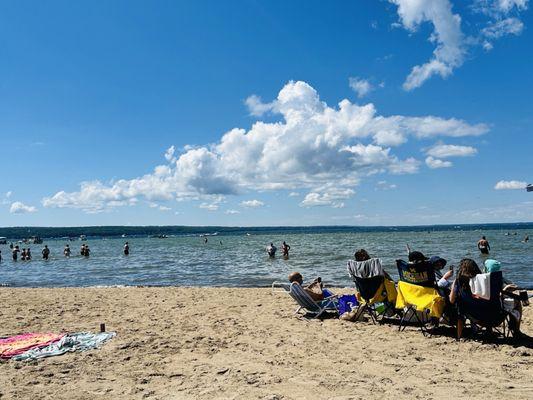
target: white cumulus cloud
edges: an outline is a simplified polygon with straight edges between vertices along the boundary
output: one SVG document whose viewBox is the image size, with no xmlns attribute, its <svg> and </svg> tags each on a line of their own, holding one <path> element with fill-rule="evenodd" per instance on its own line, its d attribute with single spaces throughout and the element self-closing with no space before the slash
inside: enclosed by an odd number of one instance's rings
<svg viewBox="0 0 533 400">
<path fill-rule="evenodd" d="M 347 189 L 337 188 L 330 186 L 325 186 L 327 187 L 319 188 L 313 192 L 308 193 L 300 204 L 301 208 L 302 207 L 330 206 L 334 208 L 342 208 L 346 205 L 340 200 L 350 199 L 355 193 L 353 189 Z"/>
<path fill-rule="evenodd" d="M 496 190 L 514 190 L 525 189 L 527 185 L 527 183 L 522 181 L 513 180 L 509 181 L 502 180 L 498 182 L 497 182 L 494 188 Z"/>
<path fill-rule="evenodd" d="M 427 22 L 432 24 L 433 30 L 430 41 L 436 44 L 432 58 L 424 64 L 415 66 L 404 82 L 403 86 L 405 90 L 412 90 L 420 86 L 428 79 L 434 75 L 439 75 L 443 78 L 448 77 L 454 69 L 462 65 L 465 55 L 464 36 L 461 30 L 461 16 L 453 13 L 451 4 L 449 0 L 388 0 L 398 6 L 398 13 L 402 26 L 410 32 L 415 32 L 422 23 Z"/>
<path fill-rule="evenodd" d="M 349 85 L 356 93 L 359 98 L 365 97 L 365 96 L 373 90 L 374 90 L 374 87 L 369 80 L 361 78 L 355 77 L 350 77 L 349 80 Z"/>
<path fill-rule="evenodd" d="M 477 154 L 477 149 L 473 147 L 469 146 L 452 145 L 442 144 L 438 144 L 427 150 L 426 154 L 433 157 L 437 158 L 460 157 L 471 156 Z"/>
<path fill-rule="evenodd" d="M 225 211 L 225 214 L 229 215 L 233 215 L 241 213 L 240 212 L 240 211 L 232 209 L 229 209 Z"/>
<path fill-rule="evenodd" d="M 219 141 L 208 145 L 194 147 L 186 146 L 181 154 L 176 155 L 172 146 L 165 152 L 167 164 L 155 166 L 151 172 L 139 177 L 106 183 L 97 180 L 81 183 L 78 191 L 62 190 L 42 200 L 44 207 L 75 208 L 91 212 L 101 212 L 110 208 L 135 204 L 140 199 L 148 202 L 198 200 L 205 203 L 204 208 L 213 203 L 214 196 L 236 195 L 268 190 L 305 191 L 318 194 L 318 202 L 332 200 L 325 196 L 324 186 L 332 185 L 340 190 L 351 190 L 368 176 L 378 174 L 411 174 L 419 171 L 420 161 L 412 156 L 401 158 L 392 150 L 409 140 L 482 135 L 489 130 L 486 124 L 470 124 L 460 119 L 425 116 L 379 115 L 373 104 L 357 105 L 345 99 L 333 107 L 323 102 L 314 88 L 302 81 L 291 81 L 281 89 L 276 99 L 269 103 L 273 114 L 281 117 L 276 122 L 256 121 L 249 129 L 235 128 L 223 134 Z M 311 204 L 313 200 L 309 199 L 304 204 Z"/>
<path fill-rule="evenodd" d="M 11 204 L 10 209 L 10 213 L 15 214 L 20 214 L 33 213 L 37 211 L 37 207 L 27 205 L 19 201 L 16 201 Z"/>
<path fill-rule="evenodd" d="M 446 161 L 438 159 L 436 159 L 430 156 L 425 159 L 425 162 L 428 167 L 432 169 L 445 168 L 452 167 L 453 165 L 454 164 L 450 161 Z"/>
<path fill-rule="evenodd" d="M 255 199 L 253 200 L 243 201 L 239 204 L 243 207 L 250 208 L 258 208 L 264 206 L 264 202 Z"/>
<path fill-rule="evenodd" d="M 432 32 L 428 39 L 435 47 L 431 58 L 423 64 L 414 66 L 403 84 L 403 88 L 408 91 L 412 90 L 421 86 L 430 78 L 437 75 L 443 78 L 450 76 L 454 70 L 463 64 L 471 47 L 479 45 L 486 50 L 490 50 L 494 47 L 492 41 L 508 35 L 519 35 L 523 31 L 524 25 L 519 17 L 520 13 L 528 8 L 528 0 L 474 0 L 473 5 L 469 7 L 465 7 L 463 16 L 467 22 L 462 25 L 462 16 L 454 9 L 450 0 L 388 0 L 396 5 L 399 22 L 393 25 L 402 27 L 411 33 L 415 33 L 424 22 L 432 25 Z M 468 20 L 472 11 L 477 14 L 475 22 Z M 466 34 L 462 31 L 464 26 L 468 30 Z"/>
</svg>

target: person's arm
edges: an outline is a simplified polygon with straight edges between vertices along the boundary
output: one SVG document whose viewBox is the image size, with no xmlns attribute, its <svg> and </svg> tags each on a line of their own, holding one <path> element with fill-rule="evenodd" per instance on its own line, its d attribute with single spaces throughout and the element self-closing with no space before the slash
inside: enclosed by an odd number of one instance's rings
<svg viewBox="0 0 533 400">
<path fill-rule="evenodd" d="M 453 270 L 449 270 L 438 280 L 437 284 L 439 288 L 446 288 L 450 286 L 450 282 L 448 280 L 453 274 Z"/>
<path fill-rule="evenodd" d="M 488 241 L 486 242 L 487 248 L 490 252 L 490 245 Z"/>
<path fill-rule="evenodd" d="M 457 294 L 456 291 L 457 280 L 455 280 L 452 285 L 450 293 L 449 298 L 451 304 L 455 304 Z"/>
</svg>

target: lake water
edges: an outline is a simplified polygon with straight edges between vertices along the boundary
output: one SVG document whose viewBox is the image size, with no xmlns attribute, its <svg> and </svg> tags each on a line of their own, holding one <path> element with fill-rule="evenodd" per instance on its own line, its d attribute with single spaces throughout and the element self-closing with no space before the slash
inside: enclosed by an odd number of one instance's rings
<svg viewBox="0 0 533 400">
<path fill-rule="evenodd" d="M 346 271 L 346 261 L 353 257 L 354 249 L 365 248 L 371 255 L 381 258 L 387 271 L 397 278 L 395 259 L 406 258 L 405 244 L 409 243 L 412 249 L 422 251 L 426 256 L 439 255 L 456 265 L 464 257 L 474 258 L 481 267 L 483 260 L 475 246 L 481 235 L 486 235 L 492 247 L 491 257 L 500 261 L 504 267 L 504 276 L 516 283 L 525 286 L 533 286 L 533 242 L 523 243 L 524 235 L 533 233 L 519 229 L 512 231 L 518 234 L 507 236 L 503 230 L 463 231 L 442 231 L 422 232 L 418 231 L 380 232 L 274 233 L 263 234 L 210 236 L 205 244 L 203 238 L 196 236 L 169 237 L 164 239 L 150 238 L 138 238 L 90 239 L 85 242 L 53 239 L 45 240 L 43 245 L 18 245 L 31 248 L 34 260 L 13 262 L 8 245 L 0 245 L 3 259 L 0 265 L 0 284 L 15 287 L 105 286 L 120 285 L 161 285 L 254 287 L 268 286 L 274 281 L 285 281 L 288 274 L 293 271 L 301 271 L 306 281 L 320 275 L 327 284 L 338 286 L 352 286 Z M 268 259 L 264 248 L 272 241 L 280 249 L 283 239 L 291 245 L 290 259 L 285 260 L 279 255 L 274 259 Z M 91 255 L 88 259 L 79 255 L 81 243 L 87 243 L 91 249 Z M 52 251 L 49 261 L 41 261 L 41 249 L 46 243 Z M 62 254 L 66 242 L 72 247 L 72 257 L 66 259 Z M 129 256 L 122 255 L 122 249 L 125 239 L 129 241 L 131 252 Z"/>
</svg>

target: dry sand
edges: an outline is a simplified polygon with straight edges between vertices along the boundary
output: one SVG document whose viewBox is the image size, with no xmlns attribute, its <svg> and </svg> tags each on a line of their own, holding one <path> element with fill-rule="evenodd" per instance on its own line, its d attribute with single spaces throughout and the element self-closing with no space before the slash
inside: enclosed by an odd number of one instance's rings
<svg viewBox="0 0 533 400">
<path fill-rule="evenodd" d="M 0 336 L 26 332 L 98 330 L 99 324 L 105 322 L 108 330 L 116 331 L 118 336 L 98 350 L 63 355 L 29 363 L 10 361 L 0 363 L 0 399 L 196 399 L 279 399 L 466 398 L 494 398 L 533 399 L 533 344 L 531 339 L 523 340 L 519 345 L 482 343 L 478 341 L 458 341 L 446 336 L 425 337 L 413 327 L 399 334 L 395 325 L 374 325 L 362 322 L 352 323 L 335 319 L 303 321 L 292 316 L 295 305 L 286 294 L 273 294 L 267 289 L 189 288 L 108 288 L 22 289 L 0 288 Z M 533 305 L 525 309 L 524 333 L 533 336 Z"/>
</svg>

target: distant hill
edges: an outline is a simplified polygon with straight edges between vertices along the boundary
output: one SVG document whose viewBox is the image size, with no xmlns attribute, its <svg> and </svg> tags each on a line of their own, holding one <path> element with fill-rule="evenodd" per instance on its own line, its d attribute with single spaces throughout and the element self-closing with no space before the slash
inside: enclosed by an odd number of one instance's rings
<svg viewBox="0 0 533 400">
<path fill-rule="evenodd" d="M 119 237 L 123 235 L 130 237 L 142 237 L 154 235 L 176 235 L 180 236 L 189 235 L 212 234 L 216 232 L 221 235 L 267 234 L 284 233 L 310 233 L 355 232 L 425 231 L 468 230 L 481 230 L 498 229 L 511 232 L 517 229 L 533 229 L 533 222 L 527 223 L 481 224 L 451 225 L 407 226 L 376 226 L 372 227 L 358 226 L 309 226 L 299 227 L 289 226 L 267 227 L 232 227 L 210 226 L 199 227 L 183 226 L 101 226 L 79 227 L 10 227 L 0 228 L 0 235 L 12 239 L 19 239 L 31 236 L 38 236 L 45 238 L 78 237 L 83 234 L 89 237 Z"/>
</svg>

